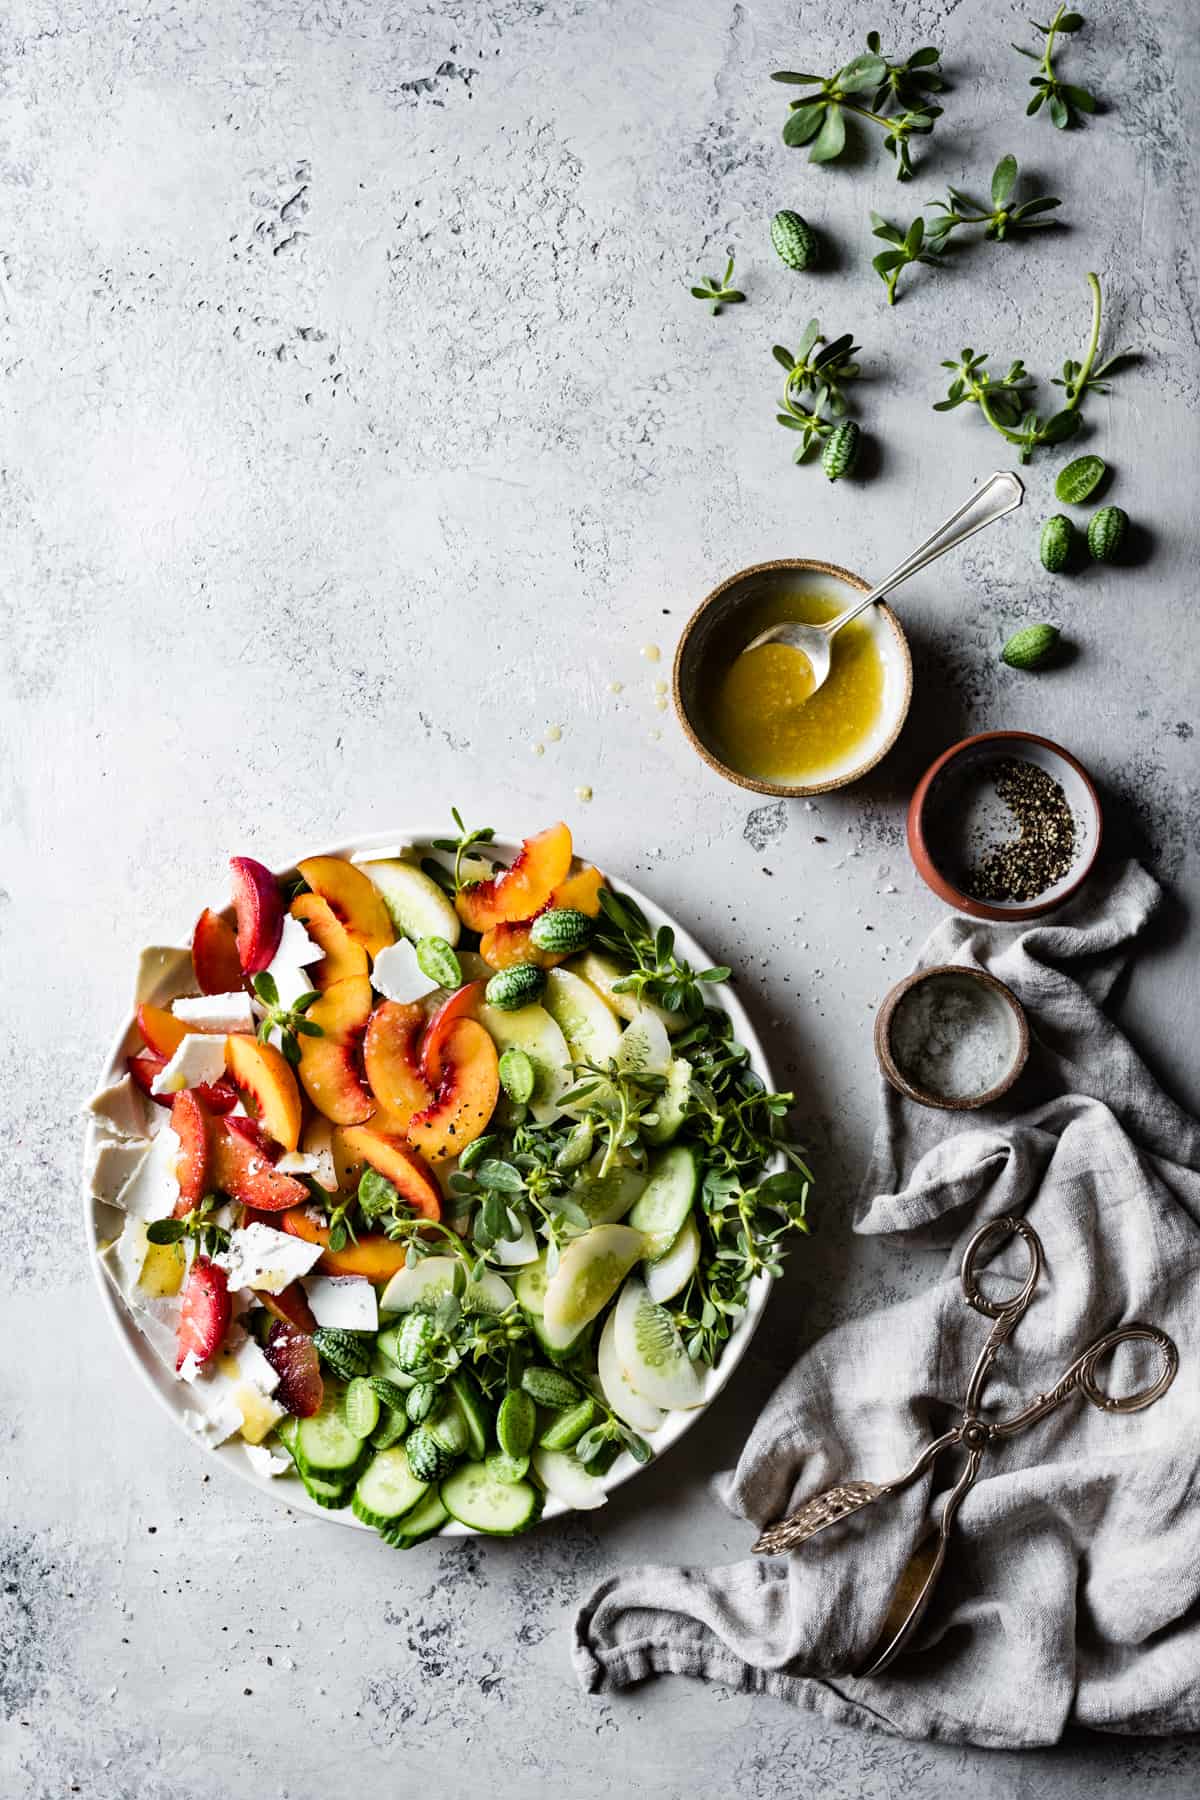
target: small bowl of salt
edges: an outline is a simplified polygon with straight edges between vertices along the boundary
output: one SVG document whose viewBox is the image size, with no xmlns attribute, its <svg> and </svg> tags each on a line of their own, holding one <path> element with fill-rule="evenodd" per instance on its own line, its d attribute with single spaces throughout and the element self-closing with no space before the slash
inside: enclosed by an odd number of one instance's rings
<svg viewBox="0 0 1200 1800">
<path fill-rule="evenodd" d="M 923 1106 L 949 1110 L 971 1110 L 992 1104 L 1013 1086 L 1025 1065 L 1029 1047 L 1029 1027 L 1022 1004 L 1008 987 L 989 973 L 962 965 L 940 965 L 915 972 L 890 991 L 876 1016 L 875 1049 L 884 1076 L 899 1093 Z"/>
</svg>

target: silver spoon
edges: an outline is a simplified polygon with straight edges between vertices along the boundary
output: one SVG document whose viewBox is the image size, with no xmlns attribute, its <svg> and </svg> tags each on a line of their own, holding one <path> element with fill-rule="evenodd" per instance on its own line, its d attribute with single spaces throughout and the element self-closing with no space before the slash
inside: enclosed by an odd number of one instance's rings
<svg viewBox="0 0 1200 1800">
<path fill-rule="evenodd" d="M 773 642 L 800 651 L 811 665 L 813 680 L 812 693 L 827 680 L 831 666 L 831 639 L 868 608 L 913 575 L 979 531 L 1022 505 L 1024 486 L 1014 472 L 996 472 L 926 540 L 870 592 L 832 620 L 817 625 L 789 621 L 766 628 L 745 646 L 741 655 Z"/>
</svg>

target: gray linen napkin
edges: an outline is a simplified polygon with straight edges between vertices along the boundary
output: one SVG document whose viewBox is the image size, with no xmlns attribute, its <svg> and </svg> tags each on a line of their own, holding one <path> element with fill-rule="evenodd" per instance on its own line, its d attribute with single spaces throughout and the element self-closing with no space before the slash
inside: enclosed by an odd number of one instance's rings
<svg viewBox="0 0 1200 1800">
<path fill-rule="evenodd" d="M 987 1410 L 1003 1417 L 1046 1388 L 1093 1337 L 1122 1322 L 1157 1323 L 1175 1339 L 1182 1360 L 1173 1388 L 1145 1413 L 1111 1416 L 1077 1398 L 987 1456 L 958 1516 L 945 1573 L 913 1646 L 881 1677 L 853 1678 L 879 1631 L 895 1581 L 933 1506 L 962 1468 L 953 1452 L 908 1492 L 821 1535 L 790 1556 L 705 1570 L 639 1566 L 601 1583 L 576 1618 L 574 1662 L 584 1688 L 613 1691 L 655 1673 L 682 1673 L 781 1696 L 812 1712 L 917 1736 L 1006 1748 L 1054 1742 L 1068 1725 L 1156 1735 L 1200 1728 L 1200 1130 L 1164 1093 L 1102 1007 L 1161 896 L 1151 877 L 1134 863 L 1093 879 L 1085 893 L 1048 921 L 1004 928 L 950 917 L 930 937 L 919 960 L 987 967 L 1013 988 L 1028 1009 L 1034 1042 L 1028 1067 L 1006 1108 L 965 1116 L 921 1110 L 883 1088 L 881 1125 L 855 1228 L 929 1246 L 929 1287 L 922 1295 L 830 1332 L 809 1349 L 772 1398 L 724 1491 L 729 1508 L 759 1527 L 832 1482 L 854 1476 L 883 1481 L 909 1465 L 923 1444 L 953 1423 L 988 1323 L 963 1303 L 956 1270 L 966 1241 L 982 1221 L 1008 1211 L 1026 1215 L 1042 1237 L 1047 1264 L 1034 1302 L 1001 1354 L 986 1393 Z M 1151 1374 L 1124 1351 L 1101 1379 L 1126 1391 Z"/>
</svg>

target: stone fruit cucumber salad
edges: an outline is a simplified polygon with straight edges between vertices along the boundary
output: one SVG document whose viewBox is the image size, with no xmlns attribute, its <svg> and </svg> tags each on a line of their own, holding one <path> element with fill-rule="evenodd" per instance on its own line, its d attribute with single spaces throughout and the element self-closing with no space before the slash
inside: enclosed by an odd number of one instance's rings
<svg viewBox="0 0 1200 1800">
<path fill-rule="evenodd" d="M 716 998 L 729 969 L 694 969 L 595 868 L 578 862 L 563 822 L 528 838 L 509 867 L 493 858 L 491 831 L 467 831 L 455 813 L 456 832 L 424 857 L 406 848 L 306 859 L 283 881 L 251 858 L 233 857 L 231 913 L 202 912 L 189 949 L 143 952 L 136 1017 L 140 1040 L 121 1078 L 90 1101 L 91 1191 L 114 1229 L 102 1263 L 151 1347 L 189 1392 L 185 1421 L 209 1445 L 240 1441 L 257 1472 L 297 1480 L 322 1508 L 345 1509 L 403 1548 L 455 1521 L 477 1531 L 513 1535 L 538 1520 L 547 1494 L 571 1509 L 603 1504 L 607 1473 L 622 1455 L 643 1463 L 668 1412 L 696 1407 L 758 1280 L 778 1274 L 786 1237 L 804 1226 L 809 1173 L 785 1129 L 791 1095 L 766 1091 Z"/>
</svg>

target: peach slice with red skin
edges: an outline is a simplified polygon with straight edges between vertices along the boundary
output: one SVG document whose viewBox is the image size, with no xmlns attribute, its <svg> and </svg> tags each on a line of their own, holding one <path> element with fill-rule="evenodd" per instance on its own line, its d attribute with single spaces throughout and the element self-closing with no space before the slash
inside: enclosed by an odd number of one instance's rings
<svg viewBox="0 0 1200 1800">
<path fill-rule="evenodd" d="M 402 1133 L 413 1115 L 429 1105 L 433 1097 L 432 1091 L 421 1070 L 420 1047 L 425 1027 L 425 1016 L 420 1004 L 387 1001 L 376 1007 L 368 1024 L 364 1039 L 364 1062 L 367 1079 L 379 1107 L 375 1122 L 383 1131 Z"/>
<path fill-rule="evenodd" d="M 530 919 L 546 905 L 557 887 L 564 882 L 569 872 L 573 853 L 571 834 L 565 823 L 560 822 L 525 840 L 511 867 L 488 880 L 470 884 L 459 892 L 454 903 L 463 923 L 481 934 L 504 922 Z"/>
<path fill-rule="evenodd" d="M 379 891 L 361 869 L 339 857 L 316 857 L 303 860 L 297 865 L 299 872 L 315 894 L 324 899 L 351 937 L 372 956 L 395 941 L 395 934 L 387 908 Z"/>
<path fill-rule="evenodd" d="M 533 943 L 531 933 L 534 917 L 519 921 L 505 920 L 483 933 L 479 953 L 492 968 L 499 969 L 519 963 L 531 962 L 546 969 L 556 966 L 565 959 L 567 953 L 553 953 L 541 949 Z M 600 870 L 588 865 L 559 885 L 537 915 L 551 909 L 573 909 L 595 918 L 600 910 L 599 895 L 606 882 Z"/>
<path fill-rule="evenodd" d="M 480 1007 L 484 1004 L 485 981 L 477 980 L 464 984 L 447 998 L 429 1020 L 420 1050 L 420 1062 L 421 1072 L 430 1089 L 430 1100 L 441 1073 L 441 1049 L 454 1023 L 461 1018 L 476 1019 Z"/>
<path fill-rule="evenodd" d="M 191 946 L 194 972 L 202 994 L 214 994 L 234 992 L 243 986 L 243 973 L 234 929 L 225 918 L 207 907 L 201 914 L 194 929 Z"/>
<path fill-rule="evenodd" d="M 153 1092 L 154 1079 L 166 1065 L 167 1058 L 149 1052 L 127 1057 L 126 1064 L 130 1077 L 143 1094 L 154 1103 L 169 1109 L 177 1096 L 173 1093 L 157 1094 Z M 211 1112 L 222 1114 L 227 1113 L 237 1104 L 237 1092 L 228 1078 L 222 1078 L 219 1082 L 211 1084 L 202 1083 L 188 1091 L 198 1095 Z"/>
<path fill-rule="evenodd" d="M 272 961 L 279 946 L 283 927 L 283 902 L 278 883 L 270 870 L 253 858 L 236 857 L 229 859 L 233 880 L 233 903 L 237 922 L 236 946 L 242 970 L 250 975 L 264 971 Z"/>
<path fill-rule="evenodd" d="M 212 1125 L 211 1116 L 194 1090 L 183 1090 L 172 1098 L 170 1125 L 180 1139 L 180 1150 L 176 1163 L 176 1172 L 181 1193 L 173 1212 L 176 1217 L 183 1217 L 197 1206 L 209 1187 L 210 1144 Z"/>
<path fill-rule="evenodd" d="M 403 1202 L 419 1215 L 432 1220 L 441 1218 L 441 1194 L 435 1179 L 406 1139 L 398 1134 L 381 1131 L 372 1125 L 342 1128 L 336 1135 L 335 1156 L 340 1169 L 350 1173 L 365 1163 L 386 1177 L 397 1189 Z"/>
<path fill-rule="evenodd" d="M 409 1142 L 434 1164 L 459 1154 L 486 1130 L 499 1098 L 498 1058 L 495 1046 L 487 1031 L 471 1018 L 457 1017 L 440 1038 L 428 1064 L 437 1089 L 431 1105 L 410 1120 L 406 1134 Z"/>
<path fill-rule="evenodd" d="M 166 1061 L 172 1057 L 187 1033 L 185 1025 L 168 1010 L 143 1001 L 136 1009 L 136 1020 L 139 1031 L 148 1049 L 155 1055 Z"/>
<path fill-rule="evenodd" d="M 332 1275 L 361 1275 L 376 1283 L 387 1281 L 405 1265 L 407 1246 L 380 1234 L 359 1234 L 357 1241 L 337 1251 L 328 1249 L 330 1230 L 313 1220 L 309 1207 L 299 1207 L 281 1215 L 276 1222 L 287 1232 L 308 1242 L 325 1246 L 317 1266 L 322 1272 Z"/>
<path fill-rule="evenodd" d="M 267 1147 L 253 1121 L 220 1119 L 214 1122 L 212 1136 L 211 1175 L 215 1186 L 244 1205 L 260 1212 L 277 1213 L 309 1201 L 308 1189 L 301 1182 L 274 1169 Z"/>
<path fill-rule="evenodd" d="M 335 1125 L 363 1124 L 376 1110 L 376 1102 L 364 1080 L 361 1063 L 362 1042 L 373 1008 L 373 994 L 368 976 L 351 976 L 328 987 L 306 1012 L 307 1019 L 321 1028 L 322 1037 L 300 1036 L 299 1078 L 314 1106 Z"/>
<path fill-rule="evenodd" d="M 269 1137 L 285 1151 L 294 1151 L 298 1146 L 302 1120 L 302 1104 L 294 1072 L 280 1051 L 270 1044 L 260 1043 L 253 1035 L 238 1033 L 226 1037 L 225 1053 L 227 1070 L 247 1108 Z"/>
<path fill-rule="evenodd" d="M 293 1281 L 277 1294 L 255 1291 L 259 1300 L 273 1317 L 293 1326 L 298 1331 L 311 1334 L 318 1328 L 304 1290 L 298 1281 Z M 275 1224 L 280 1222 L 276 1215 Z"/>
<path fill-rule="evenodd" d="M 369 974 L 368 952 L 359 941 L 353 937 L 325 899 L 315 892 L 296 896 L 290 908 L 291 916 L 302 924 L 312 940 L 325 953 L 320 961 L 308 966 L 307 973 L 314 987 L 321 991 L 344 979 Z"/>
</svg>

